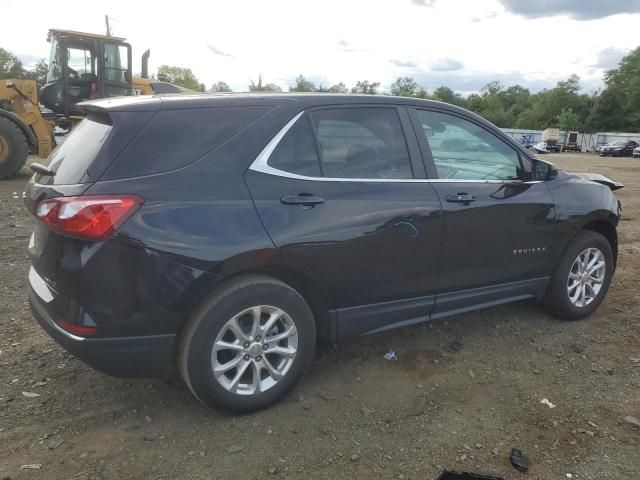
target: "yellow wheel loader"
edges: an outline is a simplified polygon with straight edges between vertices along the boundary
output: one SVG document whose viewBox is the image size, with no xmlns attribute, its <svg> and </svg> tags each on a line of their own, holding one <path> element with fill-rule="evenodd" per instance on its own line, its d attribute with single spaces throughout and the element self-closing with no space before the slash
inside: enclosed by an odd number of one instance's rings
<svg viewBox="0 0 640 480">
<path fill-rule="evenodd" d="M 131 95 L 148 95 L 160 93 L 196 93 L 191 90 L 165 82 L 148 79 L 148 67 L 149 49 L 143 54 L 141 78 L 133 78 L 131 46 L 123 38 L 63 30 L 49 30 L 48 40 L 51 44 L 48 72 L 45 85 L 38 91 L 36 81 L 14 79 L 0 80 L 0 179 L 10 178 L 22 169 L 30 152 L 46 159 L 55 145 L 54 127 L 69 130 L 83 118 L 83 114 L 77 106 L 79 102 L 94 99 Z"/>
</svg>

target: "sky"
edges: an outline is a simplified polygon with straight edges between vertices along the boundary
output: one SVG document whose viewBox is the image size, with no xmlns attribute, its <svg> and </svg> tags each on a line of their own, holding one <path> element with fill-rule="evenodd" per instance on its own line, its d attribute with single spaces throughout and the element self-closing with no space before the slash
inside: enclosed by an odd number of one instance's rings
<svg viewBox="0 0 640 480">
<path fill-rule="evenodd" d="M 28 66 L 49 53 L 46 35 L 49 28 L 69 29 L 95 33 L 105 33 L 105 15 L 109 16 L 113 35 L 126 37 L 133 47 L 133 71 L 140 72 L 140 56 L 147 48 L 151 48 L 150 73 L 165 64 L 190 68 L 208 89 L 216 81 L 226 81 L 234 90 L 245 91 L 250 81 L 262 74 L 265 82 L 279 84 L 285 92 L 299 74 L 325 86 L 341 82 L 350 87 L 360 80 L 379 81 L 384 92 L 398 76 L 412 76 L 429 91 L 443 84 L 463 94 L 478 91 L 486 83 L 496 80 L 507 86 L 516 83 L 536 91 L 550 87 L 574 73 L 580 76 L 585 92 L 601 88 L 603 72 L 616 66 L 623 56 L 640 45 L 640 0 L 277 0 L 175 1 L 140 2 L 113 0 L 92 4 L 89 0 L 31 1 L 26 9 L 24 0 L 0 0 L 0 18 L 6 19 L 0 29 L 0 46 L 16 54 Z"/>
</svg>

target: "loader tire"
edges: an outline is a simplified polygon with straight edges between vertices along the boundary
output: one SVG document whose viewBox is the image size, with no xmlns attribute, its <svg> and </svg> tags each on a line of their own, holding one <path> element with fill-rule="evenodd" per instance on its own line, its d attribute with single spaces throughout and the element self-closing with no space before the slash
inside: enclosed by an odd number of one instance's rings
<svg viewBox="0 0 640 480">
<path fill-rule="evenodd" d="M 22 131 L 10 120 L 0 116 L 0 180 L 8 179 L 18 174 L 26 163 L 29 151 L 27 141 Z"/>
</svg>

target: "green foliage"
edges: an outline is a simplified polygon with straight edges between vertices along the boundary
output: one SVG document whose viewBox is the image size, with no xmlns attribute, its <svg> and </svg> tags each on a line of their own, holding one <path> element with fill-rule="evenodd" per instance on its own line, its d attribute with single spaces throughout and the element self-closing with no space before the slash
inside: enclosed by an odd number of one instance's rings
<svg viewBox="0 0 640 480">
<path fill-rule="evenodd" d="M 208 92 L 211 93 L 232 92 L 233 91 L 229 85 L 225 82 L 223 81 L 219 81 L 214 84 L 213 84 L 211 88 Z"/>
<path fill-rule="evenodd" d="M 578 115 L 573 112 L 572 108 L 563 108 L 561 113 L 558 115 L 557 120 L 558 127 L 562 130 L 566 131 L 577 130 L 580 126 L 580 119 Z"/>
<path fill-rule="evenodd" d="M 0 79 L 5 78 L 26 79 L 35 80 L 39 86 L 45 85 L 48 68 L 48 64 L 45 59 L 41 59 L 36 62 L 35 66 L 32 70 L 24 68 L 21 60 L 11 53 L 0 47 Z"/>
<path fill-rule="evenodd" d="M 271 83 L 263 84 L 263 79 L 261 73 L 258 78 L 258 82 L 256 83 L 252 80 L 250 80 L 249 91 L 252 92 L 282 92 L 282 89 L 278 85 Z"/>
<path fill-rule="evenodd" d="M 25 71 L 23 67 L 22 62 L 14 55 L 10 52 L 0 47 L 0 79 L 7 78 L 23 78 Z"/>
<path fill-rule="evenodd" d="M 380 84 L 379 82 L 370 82 L 367 80 L 362 81 L 357 81 L 356 85 L 351 89 L 351 93 L 358 94 L 362 94 L 377 95 Z"/>
<path fill-rule="evenodd" d="M 450 88 L 445 86 L 441 86 L 434 90 L 431 96 L 432 99 L 460 106 L 465 106 L 465 100 L 460 94 L 456 93 Z"/>
<path fill-rule="evenodd" d="M 317 91 L 316 87 L 314 83 L 306 79 L 303 75 L 299 75 L 295 80 L 295 84 L 289 87 L 289 92 L 313 92 Z"/>
<path fill-rule="evenodd" d="M 621 60 L 619 67 L 605 73 L 605 88 L 595 102 L 593 121 L 605 130 L 614 131 L 640 131 L 640 46 Z"/>
<path fill-rule="evenodd" d="M 35 65 L 34 69 L 31 73 L 33 78 L 37 82 L 39 86 L 43 86 L 46 82 L 46 79 L 49 68 L 48 62 L 43 58 L 37 61 Z"/>
<path fill-rule="evenodd" d="M 391 95 L 398 96 L 412 97 L 416 97 L 419 91 L 423 90 L 418 84 L 412 77 L 404 76 L 406 77 L 398 77 L 391 85 Z"/>
<path fill-rule="evenodd" d="M 339 82 L 338 84 L 335 84 L 329 87 L 326 91 L 329 93 L 345 94 L 349 92 L 346 86 L 343 82 Z"/>
<path fill-rule="evenodd" d="M 204 91 L 204 87 L 193 74 L 192 69 L 174 66 L 163 65 L 158 68 L 158 75 L 165 75 L 167 79 L 170 83 L 188 88 L 195 91 Z"/>
</svg>

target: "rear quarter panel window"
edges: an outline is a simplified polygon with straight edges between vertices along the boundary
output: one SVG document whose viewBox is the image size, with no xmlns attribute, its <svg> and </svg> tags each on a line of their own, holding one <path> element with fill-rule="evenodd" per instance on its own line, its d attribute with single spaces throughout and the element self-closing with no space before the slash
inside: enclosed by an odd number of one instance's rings
<svg viewBox="0 0 640 480">
<path fill-rule="evenodd" d="M 321 172 L 314 138 L 307 118 L 303 115 L 295 124 L 282 139 L 268 160 L 268 165 L 274 168 L 291 173 L 307 176 L 321 176 Z"/>
<path fill-rule="evenodd" d="M 98 154 L 112 130 L 112 126 L 108 117 L 100 115 L 90 115 L 85 120 L 81 121 L 59 146 L 54 150 L 49 161 L 49 167 L 56 172 L 55 176 L 49 178 L 52 183 L 60 185 L 81 183 L 89 167 Z"/>
<path fill-rule="evenodd" d="M 155 174 L 178 169 L 193 163 L 225 142 L 273 108 L 269 106 L 238 106 L 228 107 L 198 108 L 174 110 L 161 110 L 157 114 L 115 161 L 105 174 L 102 179 L 107 180 Z"/>
</svg>

